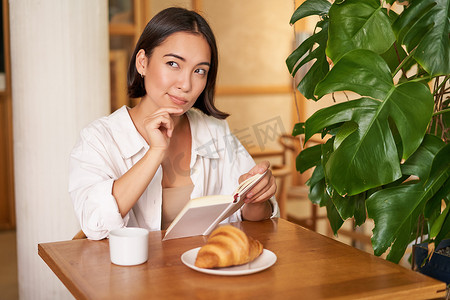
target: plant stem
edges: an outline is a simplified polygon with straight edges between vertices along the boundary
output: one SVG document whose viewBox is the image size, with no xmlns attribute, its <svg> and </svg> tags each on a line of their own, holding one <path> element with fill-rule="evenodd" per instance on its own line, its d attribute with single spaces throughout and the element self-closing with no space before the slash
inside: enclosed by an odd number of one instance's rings
<svg viewBox="0 0 450 300">
<path fill-rule="evenodd" d="M 298 103 L 297 94 L 297 89 L 296 85 L 295 76 L 292 79 L 292 85 L 293 95 L 298 120 L 299 123 L 300 121 L 300 111 Z M 292 26 L 293 30 L 294 40 L 295 41 L 297 37 L 296 35 L 296 31 L 295 26 Z M 295 0 L 293 1 L 294 7 L 295 10 L 295 4 L 296 4 Z M 302 143 L 300 143 L 300 147 L 302 147 Z"/>
<path fill-rule="evenodd" d="M 441 88 L 444 87 L 447 82 L 450 78 L 450 76 L 448 75 L 443 79 L 445 80 L 441 83 L 439 85 L 435 90 L 434 95 L 435 97 L 439 92 L 443 94 L 444 94 L 444 92 L 450 89 L 450 87 L 445 89 L 446 88 Z"/>
<path fill-rule="evenodd" d="M 446 108 L 448 109 L 444 109 L 436 112 L 432 115 L 433 117 L 438 115 L 450 112 L 450 108 Z"/>
<path fill-rule="evenodd" d="M 431 80 L 433 78 L 430 76 L 426 76 L 428 77 L 418 77 L 414 79 L 408 78 L 408 82 L 416 82 L 427 81 L 427 82 Z"/>
<path fill-rule="evenodd" d="M 396 69 L 393 74 L 393 76 L 394 78 L 398 71 L 401 70 L 402 70 L 402 77 L 403 75 L 406 79 L 406 73 L 403 69 L 403 67 L 405 60 L 401 61 L 397 47 L 397 46 L 396 42 L 393 43 L 396 54 L 398 60 L 400 64 Z"/>
<path fill-rule="evenodd" d="M 403 61 L 400 60 L 400 58 L 397 47 L 397 45 L 394 41 L 394 48 L 396 52 L 398 60 L 400 64 L 393 73 L 393 77 L 394 76 L 401 70 L 402 70 L 403 75 L 407 80 L 405 69 L 404 71 L 403 67 L 409 60 L 413 55 L 415 52 L 417 48 L 417 46 L 407 55 Z"/>
</svg>

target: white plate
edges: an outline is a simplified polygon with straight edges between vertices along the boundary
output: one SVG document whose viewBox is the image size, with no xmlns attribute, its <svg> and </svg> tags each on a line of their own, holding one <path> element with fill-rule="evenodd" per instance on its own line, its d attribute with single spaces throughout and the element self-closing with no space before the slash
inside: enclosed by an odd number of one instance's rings
<svg viewBox="0 0 450 300">
<path fill-rule="evenodd" d="M 275 254 L 269 250 L 264 249 L 261 255 L 253 261 L 247 264 L 236 266 L 223 268 L 211 269 L 200 268 L 195 266 L 195 261 L 200 247 L 193 249 L 189 250 L 182 254 L 181 259 L 184 264 L 189 267 L 197 271 L 209 274 L 218 275 L 234 276 L 239 275 L 245 275 L 254 273 L 259 272 L 268 268 L 272 266 L 276 262 L 277 258 Z"/>
</svg>

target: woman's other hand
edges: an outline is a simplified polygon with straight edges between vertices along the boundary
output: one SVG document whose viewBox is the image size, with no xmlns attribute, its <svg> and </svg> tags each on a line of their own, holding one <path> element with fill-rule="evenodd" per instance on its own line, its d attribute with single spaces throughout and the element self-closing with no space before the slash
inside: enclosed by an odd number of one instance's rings
<svg viewBox="0 0 450 300">
<path fill-rule="evenodd" d="M 270 164 L 268 161 L 260 162 L 247 173 L 240 176 L 239 183 L 254 175 L 266 172 L 263 178 L 247 193 L 244 206 L 242 209 L 242 216 L 244 220 L 254 221 L 258 221 L 270 218 L 272 214 L 272 206 L 268 200 L 275 194 L 277 188 L 275 179 L 270 169 L 269 170 Z"/>
<path fill-rule="evenodd" d="M 248 173 L 241 175 L 239 179 L 239 183 L 243 182 L 243 181 L 252 176 L 266 172 L 264 176 L 257 185 L 252 188 L 246 195 L 245 203 L 258 203 L 266 201 L 274 195 L 277 189 L 276 182 L 274 177 L 270 169 L 269 170 L 270 164 L 268 161 L 263 161 L 254 166 Z"/>
</svg>

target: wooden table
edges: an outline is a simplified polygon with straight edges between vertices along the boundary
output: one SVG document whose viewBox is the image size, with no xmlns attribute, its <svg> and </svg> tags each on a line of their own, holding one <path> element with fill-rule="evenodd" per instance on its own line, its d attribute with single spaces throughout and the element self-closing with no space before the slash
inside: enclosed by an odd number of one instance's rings
<svg viewBox="0 0 450 300">
<path fill-rule="evenodd" d="M 116 266 L 110 262 L 108 241 L 76 240 L 38 244 L 38 253 L 76 298 L 85 299 L 209 299 L 320 299 L 328 298 L 345 299 L 369 298 L 374 299 L 426 299 L 444 297 L 446 284 L 356 249 L 282 219 L 275 219 L 262 222 L 244 222 L 235 224 L 251 236 L 261 241 L 266 249 L 270 250 L 277 255 L 277 262 L 270 268 L 258 273 L 242 276 L 222 276 L 203 274 L 187 267 L 180 261 L 180 256 L 186 251 L 204 244 L 206 238 L 199 236 L 161 242 L 162 232 L 149 232 L 149 262 L 138 266 L 126 267 Z"/>
</svg>

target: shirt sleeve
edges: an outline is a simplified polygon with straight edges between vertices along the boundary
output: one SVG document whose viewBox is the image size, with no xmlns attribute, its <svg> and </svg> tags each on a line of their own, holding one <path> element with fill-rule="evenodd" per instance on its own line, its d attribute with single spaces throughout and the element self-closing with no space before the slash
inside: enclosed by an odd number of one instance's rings
<svg viewBox="0 0 450 300">
<path fill-rule="evenodd" d="M 89 239 L 99 240 L 107 237 L 110 230 L 125 226 L 128 220 L 128 215 L 123 219 L 120 213 L 116 201 L 112 194 L 112 186 L 116 178 L 105 148 L 102 148 L 102 144 L 100 140 L 92 140 L 92 136 L 86 136 L 86 131 L 84 131 L 79 142 L 73 149 L 70 157 L 69 180 L 69 191 L 74 207 L 76 215 L 80 223 L 82 230 Z"/>
</svg>

